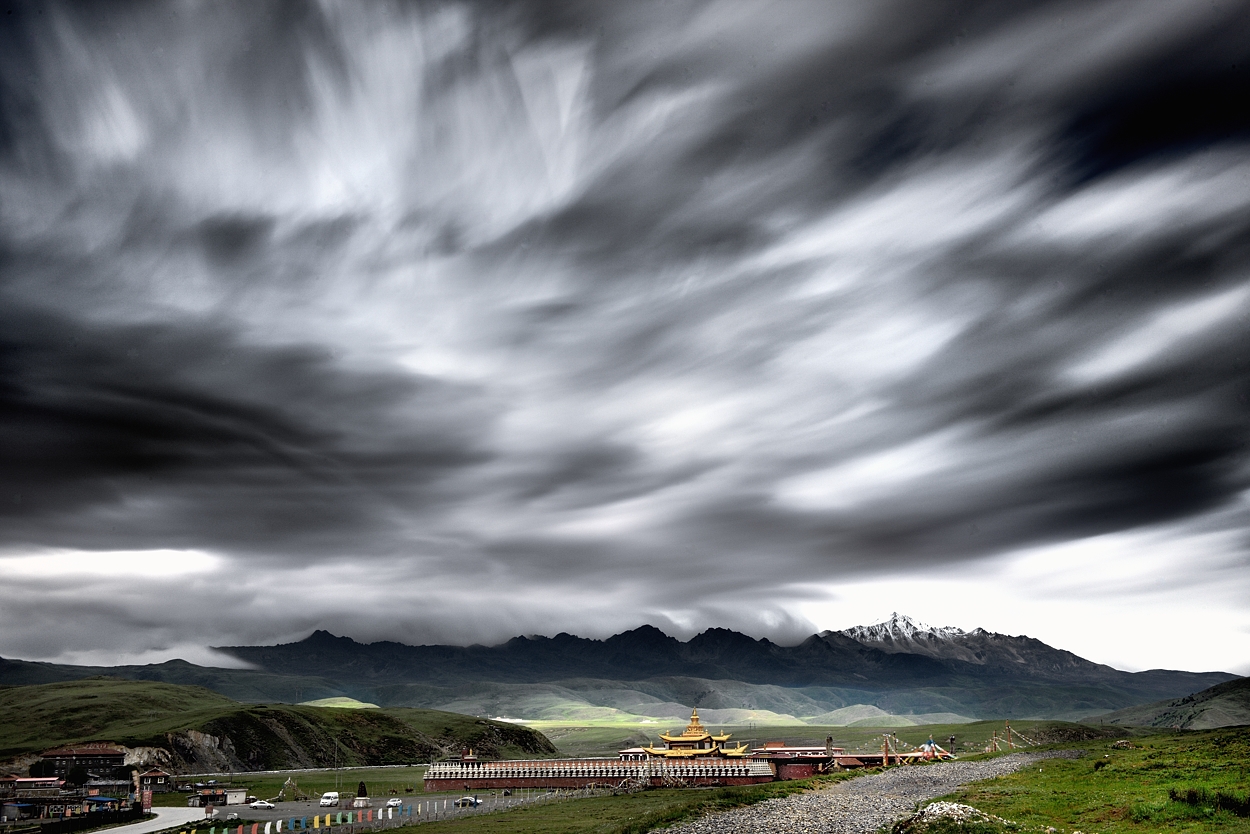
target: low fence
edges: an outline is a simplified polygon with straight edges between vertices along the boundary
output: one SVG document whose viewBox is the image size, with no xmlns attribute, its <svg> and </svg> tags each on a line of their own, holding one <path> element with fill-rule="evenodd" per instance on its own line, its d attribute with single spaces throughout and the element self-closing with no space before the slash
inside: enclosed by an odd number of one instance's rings
<svg viewBox="0 0 1250 834">
<path fill-rule="evenodd" d="M 656 787 L 671 785 L 741 785 L 772 781 L 775 774 L 768 762 L 757 759 L 696 758 L 675 760 L 648 757 L 628 760 L 610 758 L 550 760 L 460 761 L 441 762 L 430 765 L 424 774 L 425 790 L 456 790 L 463 786 L 466 791 L 512 788 L 574 788 L 634 783 Z"/>
</svg>

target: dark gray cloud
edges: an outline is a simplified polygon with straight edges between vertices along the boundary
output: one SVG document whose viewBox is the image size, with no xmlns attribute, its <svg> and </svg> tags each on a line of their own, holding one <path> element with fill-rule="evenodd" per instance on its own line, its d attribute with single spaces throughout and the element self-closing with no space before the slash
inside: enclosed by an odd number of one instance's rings
<svg viewBox="0 0 1250 834">
<path fill-rule="evenodd" d="M 0 506 L 9 543 L 116 549 L 210 546 L 242 551 L 312 555 L 325 551 L 394 549 L 388 510 L 422 513 L 449 499 L 436 486 L 445 475 L 490 457 L 481 440 L 494 419 L 478 393 L 417 376 L 339 369 L 323 348 L 298 344 L 279 348 L 243 345 L 231 333 L 204 321 L 173 321 L 143 325 L 96 326 L 14 306 L 3 314 L 3 407 L 3 479 L 13 492 Z"/>
<path fill-rule="evenodd" d="M 595 636 L 650 620 L 684 633 L 719 624 L 789 639 L 839 614 L 813 615 L 841 582 L 997 563 L 1025 550 L 1111 536 L 1221 537 L 1212 583 L 1244 543 L 1250 292 L 1250 108 L 1244 3 L 813 4 L 774 9 L 738 1 L 644 4 L 233 4 L 162 6 L 16 5 L 0 32 L 0 536 L 16 582 L 36 597 L 54 592 L 30 554 L 56 564 L 78 552 L 185 554 L 187 583 L 239 575 L 317 602 L 275 621 L 261 596 L 242 597 L 228 618 L 207 605 L 187 610 L 185 628 L 145 611 L 142 575 L 107 605 L 82 600 L 84 616 L 117 629 L 59 627 L 27 609 L 0 652 L 43 657 L 293 638 L 314 626 L 401 640 L 488 640 L 561 629 Z M 328 574 L 351 600 L 386 590 L 368 610 L 319 591 Z"/>
</svg>

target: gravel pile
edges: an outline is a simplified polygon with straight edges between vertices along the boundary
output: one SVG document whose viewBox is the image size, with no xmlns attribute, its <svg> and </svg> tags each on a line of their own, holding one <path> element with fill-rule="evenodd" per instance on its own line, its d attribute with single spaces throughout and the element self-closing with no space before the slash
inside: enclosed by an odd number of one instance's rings
<svg viewBox="0 0 1250 834">
<path fill-rule="evenodd" d="M 949 762 L 924 766 L 895 767 L 884 772 L 838 783 L 826 789 L 763 802 L 730 811 L 714 814 L 662 830 L 667 834 L 723 834 L 728 831 L 741 834 L 872 834 L 914 811 L 917 803 L 950 793 L 960 785 L 1008 774 L 1045 758 L 1070 758 L 1080 756 L 1084 751 L 1050 751 L 1042 753 L 1019 753 L 979 762 Z"/>
<path fill-rule="evenodd" d="M 934 802 L 924 807 L 918 812 L 895 824 L 893 832 L 925 832 L 931 824 L 948 820 L 962 823 L 973 822 L 1007 822 L 1001 818 L 987 814 L 971 806 L 958 803 L 944 802 Z"/>
</svg>

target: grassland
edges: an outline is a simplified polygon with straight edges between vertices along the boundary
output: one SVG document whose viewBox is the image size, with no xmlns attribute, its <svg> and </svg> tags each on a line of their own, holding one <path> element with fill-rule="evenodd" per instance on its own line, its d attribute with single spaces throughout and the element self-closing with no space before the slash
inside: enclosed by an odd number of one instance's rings
<svg viewBox="0 0 1250 834">
<path fill-rule="evenodd" d="M 1215 798 L 1220 795 L 1250 801 L 1250 727 L 1198 732 L 1158 731 L 1126 739 L 1133 746 L 1127 750 L 1107 742 L 1082 744 L 1090 754 L 1078 760 L 1051 760 L 1013 775 L 966 787 L 947 799 L 962 802 L 1030 828 L 1052 826 L 1062 831 L 1078 829 L 1109 834 L 1164 831 L 1250 833 L 1250 818 L 1215 808 Z M 1195 805 L 1170 797 L 1183 796 L 1193 790 Z"/>
</svg>

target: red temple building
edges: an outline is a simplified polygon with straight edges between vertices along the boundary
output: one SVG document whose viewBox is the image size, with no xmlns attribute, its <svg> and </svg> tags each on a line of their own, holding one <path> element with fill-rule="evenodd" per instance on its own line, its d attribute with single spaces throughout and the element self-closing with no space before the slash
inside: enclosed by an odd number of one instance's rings
<svg viewBox="0 0 1250 834">
<path fill-rule="evenodd" d="M 426 791 L 460 791 L 527 788 L 536 789 L 574 789 L 590 787 L 622 788 L 630 785 L 660 787 L 741 785 L 802 778 L 849 768 L 896 765 L 952 757 L 932 742 L 914 752 L 898 753 L 887 738 L 881 752 L 847 754 L 843 748 L 833 746 L 832 738 L 827 738 L 824 746 L 793 746 L 774 741 L 748 751 L 746 744 L 729 745 L 730 734 L 713 734 L 701 724 L 696 708 L 686 729 L 679 734 L 660 734 L 664 747 L 636 747 L 619 751 L 616 758 L 480 761 L 468 750 L 459 760 L 431 764 L 424 777 Z"/>
<path fill-rule="evenodd" d="M 756 784 L 776 779 L 775 769 L 767 760 L 752 757 L 744 744 L 728 747 L 729 734 L 713 735 L 701 725 L 696 708 L 688 726 L 678 735 L 661 734 L 665 747 L 640 747 L 619 751 L 617 758 L 591 758 L 548 760 L 479 761 L 470 752 L 457 761 L 433 763 L 424 775 L 426 791 L 483 789 L 618 787 L 630 784 L 642 786 L 703 786 Z"/>
</svg>

